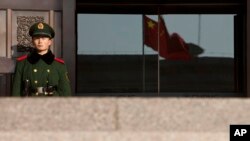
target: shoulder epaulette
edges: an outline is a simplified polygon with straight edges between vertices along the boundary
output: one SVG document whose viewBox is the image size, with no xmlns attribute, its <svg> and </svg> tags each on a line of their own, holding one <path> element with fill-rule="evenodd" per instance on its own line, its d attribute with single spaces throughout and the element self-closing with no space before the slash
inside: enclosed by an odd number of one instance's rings
<svg viewBox="0 0 250 141">
<path fill-rule="evenodd" d="M 24 55 L 22 56 L 18 58 L 17 57 L 17 61 L 21 61 L 26 59 L 27 57 L 27 55 Z"/>
<path fill-rule="evenodd" d="M 64 64 L 64 60 L 63 60 L 59 58 L 55 58 L 54 60 L 60 63 Z"/>
</svg>

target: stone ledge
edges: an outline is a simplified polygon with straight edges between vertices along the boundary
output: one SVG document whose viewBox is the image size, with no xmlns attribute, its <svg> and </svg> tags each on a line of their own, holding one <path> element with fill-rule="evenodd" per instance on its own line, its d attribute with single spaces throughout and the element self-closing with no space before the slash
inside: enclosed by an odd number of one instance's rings
<svg viewBox="0 0 250 141">
<path fill-rule="evenodd" d="M 0 100 L 0 131 L 19 131 L 17 130 L 26 131 L 67 131 L 71 130 L 80 131 L 84 130 L 91 131 L 99 131 L 97 130 L 106 131 L 112 131 L 116 129 L 116 116 L 114 116 L 116 113 L 116 104 L 115 100 L 111 98 L 107 99 L 103 98 L 98 99 L 98 98 L 39 98 L 4 98 Z"/>
<path fill-rule="evenodd" d="M 229 141 L 229 133 L 221 132 L 214 133 L 208 132 L 199 132 L 201 133 L 193 132 L 132 132 L 134 131 L 128 132 L 56 132 L 50 131 L 52 132 L 0 132 L 0 141 Z"/>
<path fill-rule="evenodd" d="M 250 114 L 249 110 L 250 104 L 250 100 L 241 98 L 96 98 L 92 97 L 88 98 L 84 97 L 75 97 L 73 98 L 4 98 L 0 99 L 0 132 L 16 132 L 20 131 L 27 132 L 45 131 L 48 132 L 81 131 L 94 132 L 98 131 L 109 132 L 119 131 L 124 132 L 128 132 L 132 131 L 137 132 L 189 132 L 198 133 L 209 132 L 213 133 L 222 132 L 228 132 L 230 124 L 250 124 Z"/>
<path fill-rule="evenodd" d="M 241 98 L 237 99 L 231 98 L 150 98 L 132 98 L 130 99 L 119 99 L 118 101 L 119 107 L 118 111 L 119 115 L 119 126 L 120 130 L 131 131 L 166 131 L 168 132 L 175 131 L 186 132 L 184 131 L 201 132 L 225 132 L 229 131 L 229 124 L 250 124 L 250 114 L 249 110 L 250 104 L 250 99 L 245 99 Z"/>
</svg>

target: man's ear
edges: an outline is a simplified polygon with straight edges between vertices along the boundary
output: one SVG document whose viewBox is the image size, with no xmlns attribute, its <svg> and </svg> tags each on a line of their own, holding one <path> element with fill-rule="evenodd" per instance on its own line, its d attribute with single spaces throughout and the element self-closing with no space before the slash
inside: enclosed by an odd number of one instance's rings
<svg viewBox="0 0 250 141">
<path fill-rule="evenodd" d="M 53 41 L 52 40 L 50 37 L 49 42 L 49 46 L 51 46 Z"/>
</svg>

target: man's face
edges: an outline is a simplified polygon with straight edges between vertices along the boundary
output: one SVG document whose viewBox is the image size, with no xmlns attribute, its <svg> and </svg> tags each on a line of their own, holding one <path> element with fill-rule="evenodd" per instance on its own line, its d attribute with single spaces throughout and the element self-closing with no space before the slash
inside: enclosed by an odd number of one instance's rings
<svg viewBox="0 0 250 141">
<path fill-rule="evenodd" d="M 35 47 L 38 51 L 44 51 L 48 50 L 52 42 L 50 38 L 49 37 L 41 36 L 36 36 L 32 38 L 33 43 Z"/>
</svg>

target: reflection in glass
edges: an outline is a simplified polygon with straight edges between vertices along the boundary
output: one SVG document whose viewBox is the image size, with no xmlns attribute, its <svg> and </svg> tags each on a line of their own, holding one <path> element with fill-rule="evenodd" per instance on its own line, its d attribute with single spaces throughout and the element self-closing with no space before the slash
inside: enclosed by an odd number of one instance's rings
<svg viewBox="0 0 250 141">
<path fill-rule="evenodd" d="M 142 64 L 142 35 L 140 30 L 141 28 L 141 23 L 137 16 L 103 15 L 91 15 L 85 14 L 83 15 L 78 15 L 78 29 L 79 33 L 78 38 L 78 68 L 77 87 L 77 91 L 83 93 L 103 93 L 103 95 L 110 93 L 123 93 L 142 92 L 143 81 Z M 125 94 L 120 94 L 125 96 Z"/>
<path fill-rule="evenodd" d="M 189 49 L 189 53 L 193 56 L 191 60 L 186 60 L 182 61 L 173 59 L 172 60 L 162 59 L 160 61 L 160 82 L 161 92 L 235 92 L 234 80 L 235 76 L 234 67 L 234 24 L 233 26 L 234 19 L 234 15 L 187 15 L 184 17 L 180 15 L 164 15 L 167 28 L 171 31 L 170 34 L 178 33 L 184 40 Z M 169 95 L 163 93 L 160 95 Z"/>
<path fill-rule="evenodd" d="M 173 51 L 180 50 L 182 48 L 187 49 L 190 59 L 176 59 L 175 55 L 168 53 L 165 57 L 151 46 L 143 43 L 145 43 L 145 25 L 143 15 L 125 15 L 85 14 L 78 14 L 78 25 L 77 78 L 77 92 L 88 95 L 88 93 L 99 93 L 98 95 L 110 93 L 114 93 L 114 95 L 121 95 L 117 93 L 131 93 L 129 94 L 120 94 L 124 96 L 129 95 L 152 95 L 148 93 L 156 93 L 160 92 L 159 96 L 167 96 L 174 95 L 174 92 L 235 92 L 234 51 L 234 15 L 194 15 L 162 15 L 162 20 L 156 15 L 146 16 L 159 24 L 162 22 L 165 27 L 168 35 L 166 42 L 167 50 Z"/>
</svg>

